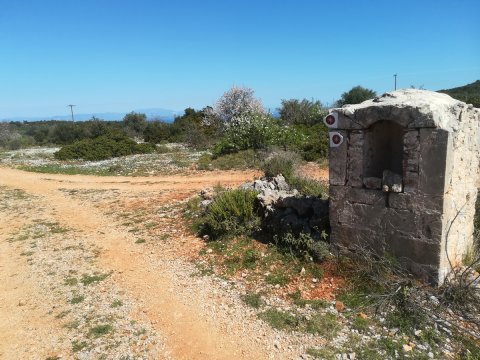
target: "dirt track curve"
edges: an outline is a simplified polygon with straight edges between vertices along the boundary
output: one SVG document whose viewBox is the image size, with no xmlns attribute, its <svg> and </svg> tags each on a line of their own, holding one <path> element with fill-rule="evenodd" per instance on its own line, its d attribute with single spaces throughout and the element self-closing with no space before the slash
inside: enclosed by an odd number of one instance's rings
<svg viewBox="0 0 480 360">
<path fill-rule="evenodd" d="M 176 254 L 172 251 L 157 252 L 156 248 L 140 248 L 133 239 L 133 235 L 114 221 L 114 216 L 91 200 L 70 196 L 74 191 L 116 191 L 117 197 L 134 196 L 140 201 L 147 197 L 156 197 L 157 205 L 185 199 L 201 189 L 219 184 L 226 186 L 234 186 L 251 179 L 258 174 L 254 172 L 218 172 L 198 173 L 188 176 L 169 176 L 142 178 L 118 177 L 74 176 L 32 173 L 8 168 L 0 168 L 0 188 L 10 195 L 15 188 L 24 191 L 22 206 L 15 206 L 15 197 L 5 195 L 0 201 L 0 237 L 0 359 L 44 359 L 50 357 L 72 358 L 81 357 L 71 349 L 64 323 L 54 320 L 62 317 L 60 312 L 55 318 L 51 314 L 59 306 L 52 297 L 52 290 L 43 286 L 42 273 L 31 271 L 36 266 L 34 254 L 29 262 L 20 253 L 19 243 L 11 240 L 41 216 L 72 230 L 63 236 L 79 237 L 85 242 L 84 247 L 95 246 L 100 249 L 95 264 L 99 269 L 112 274 L 109 281 L 137 305 L 129 316 L 150 323 L 164 345 L 154 358 L 193 359 L 268 359 L 268 349 L 250 335 L 248 325 L 232 327 L 220 316 L 215 320 L 205 309 L 205 301 L 222 301 L 222 294 L 212 294 L 189 288 L 189 275 L 182 274 L 182 269 L 171 265 L 176 261 Z M 61 284 L 53 284 L 51 288 L 61 292 Z M 188 240 L 183 233 L 178 240 L 184 242 Z M 46 244 L 41 250 L 45 253 L 51 250 Z M 43 260 L 38 263 L 38 269 L 45 265 Z M 58 237 L 51 235 L 52 244 Z M 109 291 L 100 287 L 98 292 Z M 96 358 L 91 354 L 83 358 Z"/>
</svg>

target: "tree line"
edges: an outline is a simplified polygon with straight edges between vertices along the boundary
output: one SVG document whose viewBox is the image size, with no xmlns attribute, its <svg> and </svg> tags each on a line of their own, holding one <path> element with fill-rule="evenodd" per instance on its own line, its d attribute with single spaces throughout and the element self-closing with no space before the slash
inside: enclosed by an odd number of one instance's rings
<svg viewBox="0 0 480 360">
<path fill-rule="evenodd" d="M 253 89 L 241 87 L 233 87 L 226 92 L 212 105 L 199 110 L 188 108 L 171 123 L 156 119 L 147 119 L 145 114 L 133 112 L 126 114 L 121 121 L 105 121 L 95 118 L 83 122 L 55 121 L 18 122 L 0 123 L 0 147 L 8 149 L 17 149 L 31 146 L 68 145 L 84 140 L 109 137 L 119 139 L 119 133 L 137 141 L 155 144 L 166 142 L 182 142 L 195 149 L 210 149 L 217 156 L 249 149 L 257 150 L 271 146 L 297 151 L 307 160 L 313 160 L 326 156 L 328 149 L 327 131 L 322 122 L 323 117 L 327 114 L 327 109 L 320 101 L 312 99 L 282 99 L 277 118 L 266 111 L 260 99 L 256 98 Z M 341 106 L 348 103 L 357 103 L 376 96 L 374 91 L 357 86 L 344 93 L 334 106 Z"/>
</svg>

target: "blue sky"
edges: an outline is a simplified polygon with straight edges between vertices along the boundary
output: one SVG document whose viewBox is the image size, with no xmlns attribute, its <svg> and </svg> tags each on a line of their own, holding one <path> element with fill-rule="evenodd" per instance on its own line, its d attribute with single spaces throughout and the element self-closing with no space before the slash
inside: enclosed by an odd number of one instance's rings
<svg viewBox="0 0 480 360">
<path fill-rule="evenodd" d="M 267 108 L 279 106 L 281 99 L 298 98 L 312 98 L 331 103 L 356 84 L 382 93 L 393 89 L 393 74 L 398 73 L 398 87 L 423 86 L 427 89 L 434 90 L 462 85 L 480 79 L 480 0 L 357 1 L 223 0 L 184 1 L 138 0 L 0 0 L 0 117 L 68 114 L 67 104 L 77 104 L 76 111 L 98 113 L 110 111 L 121 112 L 141 108 L 159 107 L 180 110 L 189 107 L 201 108 L 211 104 L 233 85 L 252 87 Z"/>
</svg>

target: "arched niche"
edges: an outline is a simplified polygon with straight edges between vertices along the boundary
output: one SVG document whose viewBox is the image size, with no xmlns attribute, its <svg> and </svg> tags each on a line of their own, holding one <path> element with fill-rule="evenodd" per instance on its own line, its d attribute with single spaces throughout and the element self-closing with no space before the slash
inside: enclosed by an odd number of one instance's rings
<svg viewBox="0 0 480 360">
<path fill-rule="evenodd" d="M 364 154 L 364 177 L 379 178 L 381 179 L 385 170 L 388 170 L 403 177 L 403 138 L 405 130 L 403 126 L 391 121 L 382 120 L 377 122 L 372 125 L 365 131 Z"/>
</svg>

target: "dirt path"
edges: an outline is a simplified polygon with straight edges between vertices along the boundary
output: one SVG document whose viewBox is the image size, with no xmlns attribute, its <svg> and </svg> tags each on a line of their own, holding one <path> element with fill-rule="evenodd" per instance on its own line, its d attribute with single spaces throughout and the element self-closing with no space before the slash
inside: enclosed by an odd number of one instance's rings
<svg viewBox="0 0 480 360">
<path fill-rule="evenodd" d="M 62 335 L 62 329 L 56 329 L 45 315 L 48 311 L 48 307 L 44 303 L 35 301 L 35 298 L 42 290 L 30 275 L 28 267 L 23 260 L 21 255 L 6 241 L 0 241 L 0 358 L 11 359 L 19 359 L 24 349 L 33 351 L 30 355 L 34 355 L 39 339 L 46 342 L 50 342 L 52 337 Z M 2 221 L 0 228 L 1 235 L 10 235 L 21 228 L 24 222 L 16 220 Z"/>
<path fill-rule="evenodd" d="M 131 233 L 117 224 L 112 217 L 94 203 L 70 196 L 68 191 L 121 191 L 123 196 L 148 193 L 152 196 L 164 192 L 158 199 L 166 204 L 186 197 L 203 188 L 216 185 L 233 186 L 252 179 L 257 174 L 253 172 L 220 172 L 200 174 L 192 176 L 171 176 L 148 178 L 136 178 L 52 175 L 31 173 L 0 167 L 0 185 L 5 191 L 0 201 L 6 205 L 1 207 L 0 240 L 0 359 L 45 358 L 61 355 L 67 358 L 96 358 L 95 353 L 82 353 L 78 348 L 87 348 L 90 344 L 72 339 L 72 335 L 66 335 L 65 324 L 53 321 L 47 314 L 59 305 L 51 294 L 51 289 L 42 288 L 45 260 L 40 256 L 56 249 L 66 238 L 58 229 L 70 229 L 68 234 L 80 248 L 99 247 L 99 256 L 94 260 L 95 271 L 111 274 L 106 289 L 98 285 L 90 295 L 85 284 L 74 291 L 57 281 L 51 285 L 60 295 L 71 299 L 64 305 L 73 308 L 75 291 L 82 291 L 83 298 L 95 297 L 100 292 L 108 292 L 109 285 L 133 303 L 128 319 L 150 323 L 158 337 L 157 344 L 164 343 L 153 358 L 196 359 L 268 359 L 268 349 L 250 333 L 248 314 L 233 313 L 226 309 L 225 314 L 212 315 L 208 302 L 229 306 L 223 293 L 210 293 L 202 281 L 196 283 L 184 266 L 176 261 L 176 256 L 163 247 L 138 247 Z M 27 253 L 27 263 L 19 252 L 27 243 L 14 240 L 28 224 L 37 223 L 40 216 L 46 219 L 51 233 L 42 237 L 29 234 L 33 250 Z M 50 341 L 45 341 L 45 337 L 68 339 L 49 346 Z M 228 319 L 233 315 L 245 318 L 232 326 Z M 69 270 L 77 276 L 89 266 L 86 261 L 77 271 Z M 12 189 L 19 189 L 26 193 L 17 200 Z M 90 327 L 89 337 L 96 340 L 97 334 Z M 78 256 L 71 259 L 71 266 L 79 260 Z M 56 319 L 68 316 L 58 312 Z M 63 270 L 54 264 L 58 274 Z M 187 241 L 182 234 L 178 241 Z M 63 247 L 67 251 L 74 246 Z"/>
</svg>

